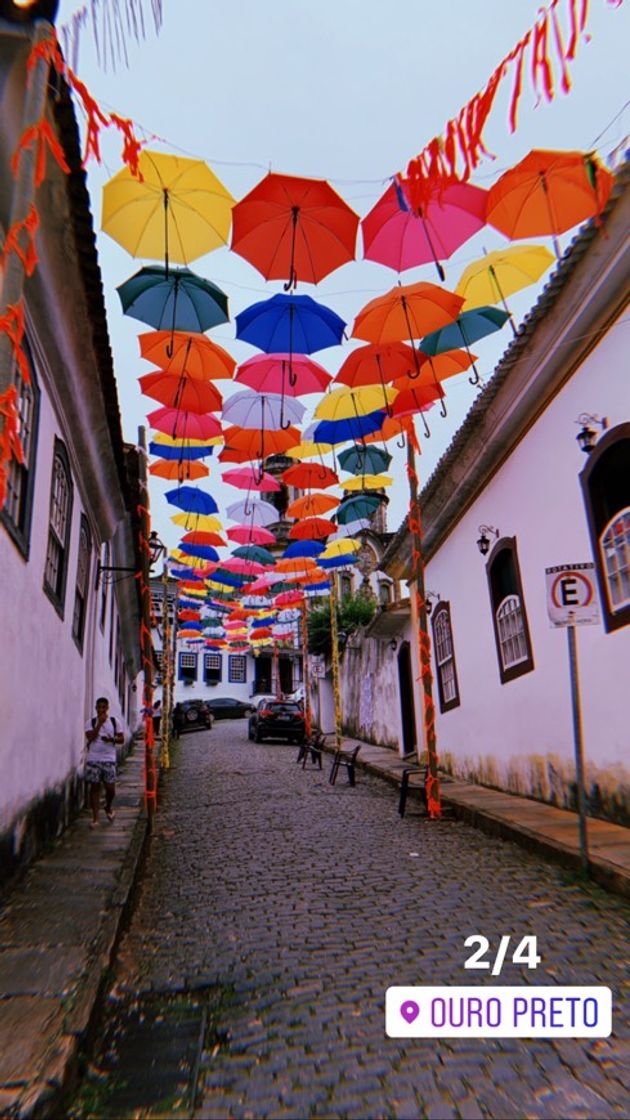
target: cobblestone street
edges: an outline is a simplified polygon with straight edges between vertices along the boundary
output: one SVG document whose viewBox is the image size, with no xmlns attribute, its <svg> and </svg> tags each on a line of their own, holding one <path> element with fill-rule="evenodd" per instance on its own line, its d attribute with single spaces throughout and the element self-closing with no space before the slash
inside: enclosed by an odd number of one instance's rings
<svg viewBox="0 0 630 1120">
<path fill-rule="evenodd" d="M 627 1076 L 630 1031 L 619 1004 L 622 981 L 627 977 L 627 904 L 595 887 L 583 888 L 568 874 L 521 850 L 453 820 L 427 825 L 414 809 L 400 821 L 394 789 L 361 772 L 353 789 L 341 775 L 335 788 L 328 784 L 329 762 L 321 773 L 295 766 L 296 748 L 278 743 L 249 744 L 243 720 L 218 722 L 210 734 L 184 736 L 174 750 L 172 769 L 163 776 L 159 809 L 134 916 L 119 953 L 114 994 L 195 990 L 218 984 L 231 992 L 219 1022 L 224 1043 L 204 1049 L 199 1072 L 198 1117 L 443 1117 L 540 1118 L 625 1117 L 629 1111 Z M 390 984 L 483 984 L 485 974 L 464 972 L 466 936 L 483 933 L 494 945 L 500 936 L 536 934 L 542 962 L 536 973 L 506 962 L 499 983 L 607 984 L 614 990 L 613 1037 L 605 1040 L 396 1040 L 385 1037 L 384 996 Z"/>
</svg>

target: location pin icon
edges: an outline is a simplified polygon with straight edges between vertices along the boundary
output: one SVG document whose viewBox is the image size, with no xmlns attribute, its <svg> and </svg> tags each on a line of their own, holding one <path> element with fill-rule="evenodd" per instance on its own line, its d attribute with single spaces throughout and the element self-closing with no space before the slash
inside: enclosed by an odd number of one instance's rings
<svg viewBox="0 0 630 1120">
<path fill-rule="evenodd" d="M 409 1000 L 402 1003 L 400 1010 L 401 1014 L 408 1024 L 412 1024 L 418 1016 L 420 1011 L 419 1005 L 415 1001 Z"/>
</svg>

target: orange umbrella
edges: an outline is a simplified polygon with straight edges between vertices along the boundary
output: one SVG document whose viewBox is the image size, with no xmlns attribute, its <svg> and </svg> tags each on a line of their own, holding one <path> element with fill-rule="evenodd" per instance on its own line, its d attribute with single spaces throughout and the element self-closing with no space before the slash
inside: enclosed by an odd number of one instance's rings
<svg viewBox="0 0 630 1120">
<path fill-rule="evenodd" d="M 143 394 L 153 398 L 169 408 L 184 410 L 199 414 L 211 412 L 222 408 L 222 396 L 210 382 L 190 378 L 185 375 L 172 375 L 159 370 L 146 374 L 138 379 Z"/>
<path fill-rule="evenodd" d="M 143 333 L 139 337 L 141 356 L 168 373 L 180 375 L 184 373 L 190 377 L 203 380 L 210 379 L 214 380 L 232 378 L 237 364 L 229 353 L 202 333 L 179 331 L 163 331 L 158 330 Z"/>
<path fill-rule="evenodd" d="M 415 368 L 419 369 L 418 355 L 413 344 L 414 340 L 455 321 L 464 302 L 464 298 L 429 282 L 419 282 L 409 285 L 398 285 L 383 296 L 371 301 L 357 314 L 351 336 L 371 342 L 381 344 L 410 340 L 415 356 Z"/>
<path fill-rule="evenodd" d="M 375 442 L 386 442 L 393 438 L 397 438 L 399 446 L 404 447 L 404 438 L 406 434 L 415 439 L 415 431 L 413 423 L 413 418 L 411 416 L 399 417 L 388 417 L 386 416 L 382 426 L 378 431 L 363 437 L 363 442 L 367 444 Z"/>
<path fill-rule="evenodd" d="M 305 557 L 300 558 L 283 558 L 278 561 L 273 572 L 278 573 L 294 575 L 302 575 L 318 566 L 313 558 Z"/>
<path fill-rule="evenodd" d="M 339 480 L 335 471 L 321 464 L 314 463 L 298 463 L 284 471 L 282 475 L 282 481 L 287 485 L 292 486 L 298 489 L 307 490 L 311 488 L 322 489 L 338 484 Z"/>
<path fill-rule="evenodd" d="M 344 361 L 334 380 L 352 388 L 393 380 L 404 375 L 410 370 L 415 370 L 414 349 L 401 341 L 381 345 L 372 343 L 353 350 Z"/>
<path fill-rule="evenodd" d="M 225 443 L 225 448 L 219 456 L 219 461 L 247 462 L 256 460 L 263 461 L 267 456 L 275 454 L 283 454 L 287 449 L 296 445 L 301 440 L 299 429 L 291 426 L 285 430 L 274 431 L 254 429 L 245 429 L 234 426 L 225 429 L 224 435 Z"/>
<path fill-rule="evenodd" d="M 488 196 L 487 222 L 511 239 L 534 237 L 546 234 L 552 235 L 556 256 L 560 256 L 557 235 L 602 212 L 612 189 L 614 177 L 592 153 L 532 150 L 523 160 L 502 175 L 490 190 Z"/>
<path fill-rule="evenodd" d="M 289 518 L 300 518 L 316 516 L 327 513 L 336 508 L 339 503 L 340 499 L 331 495 L 317 493 L 313 493 L 297 499 L 291 503 L 287 507 L 285 516 Z"/>
<path fill-rule="evenodd" d="M 224 547 L 226 543 L 223 537 L 219 533 L 208 531 L 196 530 L 185 533 L 181 539 L 181 543 L 194 544 L 209 545 L 213 547 Z"/>
<path fill-rule="evenodd" d="M 336 526 L 334 522 L 327 519 L 316 517 L 312 517 L 297 522 L 289 528 L 288 537 L 294 540 L 314 540 L 323 539 L 335 532 Z"/>
<path fill-rule="evenodd" d="M 432 385 L 437 388 L 440 382 L 465 371 L 476 361 L 476 355 L 462 350 L 452 350 L 433 356 L 420 355 L 420 374 L 410 373 L 393 381 L 393 387 L 400 390 Z M 446 411 L 443 399 L 443 394 L 438 394 L 440 398 L 440 411 L 445 417 Z M 397 413 L 396 407 L 392 412 Z"/>
<path fill-rule="evenodd" d="M 183 460 L 163 460 L 159 459 L 149 466 L 149 473 L 162 478 L 179 481 L 198 479 L 209 475 L 209 468 L 198 461 Z"/>
<path fill-rule="evenodd" d="M 417 384 L 412 387 L 400 391 L 392 407 L 392 418 L 408 417 L 420 412 L 424 427 L 426 437 L 431 435 L 423 413 L 431 407 L 436 399 L 444 398 L 444 392 L 440 385 L 429 385 L 419 386 Z"/>
</svg>

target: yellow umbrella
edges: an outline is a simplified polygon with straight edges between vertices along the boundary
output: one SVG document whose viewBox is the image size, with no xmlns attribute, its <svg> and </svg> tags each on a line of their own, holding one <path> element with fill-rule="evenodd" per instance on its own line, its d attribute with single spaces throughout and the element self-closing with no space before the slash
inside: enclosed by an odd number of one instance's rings
<svg viewBox="0 0 630 1120">
<path fill-rule="evenodd" d="M 352 491 L 375 490 L 391 486 L 394 483 L 391 477 L 383 475 L 377 475 L 368 474 L 356 476 L 347 481 L 342 482 L 343 489 L 347 491 Z"/>
<path fill-rule="evenodd" d="M 185 264 L 227 243 L 231 224 L 231 212 L 236 200 L 203 161 L 146 150 L 139 155 L 139 168 L 142 179 L 134 177 L 126 166 L 103 187 L 102 229 L 134 256 L 151 259 L 163 259 L 168 273 L 169 260 Z"/>
<path fill-rule="evenodd" d="M 151 437 L 151 442 L 160 445 L 170 447 L 196 447 L 215 446 L 224 443 L 222 436 L 211 437 L 200 439 L 177 436 L 172 436 L 166 433 L 156 432 L 152 432 Z"/>
<path fill-rule="evenodd" d="M 333 390 L 324 396 L 315 410 L 314 414 L 316 418 L 335 421 L 368 414 L 388 407 L 395 399 L 397 395 L 397 390 L 379 385 L 368 385 L 350 389 L 345 387 Z"/>
<path fill-rule="evenodd" d="M 336 540 L 329 543 L 324 552 L 321 553 L 318 560 L 335 558 L 341 556 L 353 554 L 359 551 L 362 546 L 360 542 L 349 538 Z"/>
<path fill-rule="evenodd" d="M 220 519 L 213 515 L 207 514 L 198 514 L 190 512 L 181 512 L 170 516 L 173 523 L 179 526 L 184 526 L 188 531 L 199 530 L 214 532 L 221 532 L 224 527 Z"/>
<path fill-rule="evenodd" d="M 465 297 L 464 311 L 491 304 L 502 303 L 505 309 L 509 313 L 505 298 L 536 282 L 551 265 L 555 263 L 555 257 L 545 245 L 514 245 L 485 255 L 465 268 L 456 287 L 456 293 Z"/>
<path fill-rule="evenodd" d="M 304 441 L 294 447 L 287 450 L 284 454 L 288 457 L 301 461 L 305 459 L 320 457 L 332 450 L 332 445 L 324 443 L 318 443 L 311 441 Z"/>
</svg>

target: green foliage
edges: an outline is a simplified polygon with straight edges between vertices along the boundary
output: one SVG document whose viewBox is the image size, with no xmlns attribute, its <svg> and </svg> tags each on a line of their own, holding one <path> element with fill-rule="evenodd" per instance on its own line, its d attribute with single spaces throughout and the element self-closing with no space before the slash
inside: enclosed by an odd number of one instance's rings
<svg viewBox="0 0 630 1120">
<path fill-rule="evenodd" d="M 367 625 L 373 617 L 377 608 L 376 600 L 370 595 L 360 591 L 357 595 L 345 596 L 337 610 L 337 624 L 339 632 L 343 631 L 347 634 L 361 626 Z M 329 600 L 325 600 L 311 610 L 308 616 L 308 653 L 331 655 L 330 610 Z"/>
</svg>

